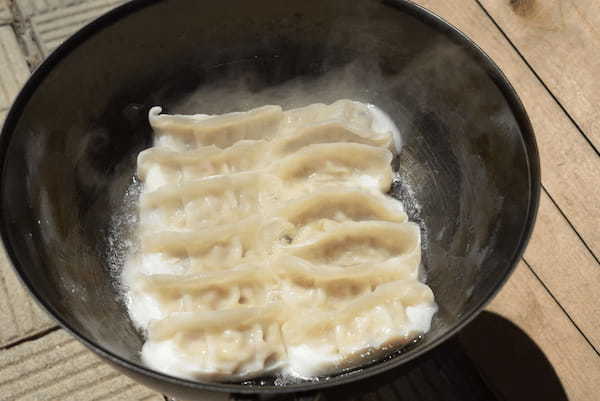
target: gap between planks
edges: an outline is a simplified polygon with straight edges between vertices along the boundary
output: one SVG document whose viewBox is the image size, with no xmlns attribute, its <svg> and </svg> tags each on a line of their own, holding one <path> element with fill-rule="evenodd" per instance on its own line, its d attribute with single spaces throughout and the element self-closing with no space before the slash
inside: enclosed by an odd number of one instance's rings
<svg viewBox="0 0 600 401">
<path fill-rule="evenodd" d="M 0 347 L 0 352 L 16 347 L 24 343 L 37 340 L 62 328 L 58 326 L 54 326 L 47 329 L 41 331 L 37 333 L 24 337 Z"/>
<path fill-rule="evenodd" d="M 595 151 L 596 155 L 600 156 L 600 151 L 590 138 L 584 131 L 581 126 L 554 93 L 540 76 L 538 72 L 533 67 L 527 58 L 516 45 L 506 32 L 489 12 L 486 7 L 482 4 L 480 0 L 474 0 L 480 7 L 489 19 L 496 27 L 510 45 L 523 61 L 538 81 L 545 89 L 552 98 L 557 104 L 587 142 L 591 148 Z"/>
<path fill-rule="evenodd" d="M 600 354 L 594 345 L 568 313 L 563 306 L 559 301 L 553 294 L 546 285 L 529 263 L 523 258 L 523 262 L 528 268 L 536 279 L 537 279 L 546 292 L 552 299 L 579 333 L 588 344 L 595 353 L 600 357 Z"/>
<path fill-rule="evenodd" d="M 548 374 L 555 375 L 569 399 L 577 400 L 596 401 L 597 385 L 600 380 L 600 360 L 591 346 L 581 335 L 558 304 L 529 267 L 521 261 L 503 288 L 485 309 L 510 321 L 520 332 L 519 337 L 512 337 L 508 331 L 491 332 L 487 335 L 479 330 L 469 330 L 468 326 L 461 335 L 466 340 L 461 342 L 480 371 L 491 383 L 492 387 L 507 399 L 523 399 L 515 396 L 528 389 L 521 386 L 528 385 L 536 387 L 551 379 Z M 513 363 L 523 354 L 533 357 L 526 350 L 515 346 L 514 338 L 526 339 L 536 347 L 535 356 L 547 359 L 548 366 L 544 370 L 528 371 L 529 368 L 541 368 L 527 358 L 517 365 Z M 492 349 L 489 340 L 503 342 Z M 501 360 L 508 361 L 514 369 L 499 363 Z M 528 382 L 529 375 L 538 378 L 538 382 Z M 477 318 L 473 324 L 477 324 Z"/>
<path fill-rule="evenodd" d="M 600 3 L 596 0 L 522 0 L 500 1 L 478 0 L 480 4 L 518 49 L 568 112 L 578 124 L 596 149 L 600 148 L 600 117 L 597 112 L 600 101 L 600 86 L 597 79 L 600 69 L 597 55 L 600 50 Z"/>
<path fill-rule="evenodd" d="M 598 150 L 589 134 L 581 126 L 587 120 L 579 121 L 576 117 L 550 88 L 536 69 L 527 59 L 520 47 L 529 46 L 529 42 L 516 43 L 489 11 L 490 8 L 501 14 L 500 10 L 508 8 L 505 2 L 499 3 L 490 3 L 486 9 L 483 3 L 488 4 L 487 0 L 473 0 L 479 10 L 493 26 L 522 62 L 524 66 L 556 106 L 555 112 L 549 107 L 544 105 L 544 101 L 532 86 L 514 82 L 515 87 L 519 87 L 519 93 L 528 107 L 540 150 L 544 187 L 586 246 L 598 261 L 600 257 L 600 229 L 596 221 L 600 221 L 600 168 L 600 160 Z M 577 79 L 564 75 L 559 77 L 561 82 L 557 83 L 555 91 L 562 90 L 569 93 L 577 89 Z M 515 75 L 520 78 L 522 74 L 517 66 L 503 65 L 509 75 Z M 537 7 L 547 7 L 547 4 L 531 0 L 519 0 L 524 4 Z M 567 79 L 571 79 L 572 85 L 566 88 L 564 83 Z M 495 51 L 496 43 L 484 48 Z M 540 61 L 540 69 L 545 66 L 544 61 Z M 594 67 L 584 65 L 586 71 Z M 506 24 L 510 30 L 511 23 L 507 20 Z M 533 115 L 532 110 L 537 111 L 539 115 Z M 552 59 L 553 52 L 547 58 Z M 534 95 L 530 100 L 527 95 Z M 472 28 L 464 26 L 468 31 Z M 573 33 L 565 32 L 567 36 Z M 483 37 L 483 41 L 490 42 Z M 555 37 L 555 41 L 562 42 Z"/>
<path fill-rule="evenodd" d="M 419 3 L 438 13 L 474 39 L 503 69 L 521 96 L 531 117 L 540 147 L 544 188 L 537 224 L 525 257 L 556 298 L 598 349 L 600 342 L 600 308 L 588 301 L 595 298 L 594 282 L 600 287 L 600 276 L 596 250 L 600 250 L 600 241 L 594 241 L 597 231 L 594 215 L 600 216 L 600 210 L 594 207 L 595 198 L 600 204 L 600 160 L 595 153 L 526 66 L 498 29 L 475 1 L 463 1 L 464 6 L 459 8 L 441 0 L 419 0 Z M 547 219 L 545 228 L 540 224 Z"/>
</svg>

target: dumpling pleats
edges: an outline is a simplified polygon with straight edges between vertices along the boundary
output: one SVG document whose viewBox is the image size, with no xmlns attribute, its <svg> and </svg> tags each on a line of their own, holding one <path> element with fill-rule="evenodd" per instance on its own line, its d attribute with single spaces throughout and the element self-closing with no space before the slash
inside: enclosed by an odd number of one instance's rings
<svg viewBox="0 0 600 401">
<path fill-rule="evenodd" d="M 419 281 L 421 261 L 420 227 L 409 220 L 401 203 L 387 195 L 393 181 L 392 154 L 400 148 L 396 130 L 367 104 L 342 99 L 329 105 L 315 104 L 285 111 L 275 105 L 215 116 L 162 114 L 161 108 L 153 108 L 148 115 L 155 134 L 153 147 L 139 153 L 137 175 L 144 184 L 140 198 L 137 251 L 130 257 L 123 275 L 131 320 L 147 335 L 141 356 L 148 366 L 168 374 L 192 379 L 229 380 L 242 379 L 273 373 L 307 377 L 334 373 L 361 364 L 395 346 L 410 342 L 427 331 L 436 308 L 431 288 Z"/>
</svg>

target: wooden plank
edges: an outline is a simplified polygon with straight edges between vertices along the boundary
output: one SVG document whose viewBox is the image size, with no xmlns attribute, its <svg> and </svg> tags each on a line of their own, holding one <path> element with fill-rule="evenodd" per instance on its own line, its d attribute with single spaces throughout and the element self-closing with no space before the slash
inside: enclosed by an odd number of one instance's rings
<svg viewBox="0 0 600 401">
<path fill-rule="evenodd" d="M 7 24 L 11 22 L 13 18 L 12 14 L 8 0 L 0 0 L 0 24 Z"/>
<path fill-rule="evenodd" d="M 441 0 L 418 0 L 419 3 L 437 13 L 466 33 L 491 56 L 504 72 L 519 94 L 529 114 L 536 134 L 542 166 L 542 177 L 544 186 L 566 216 L 597 257 L 600 255 L 600 198 L 600 158 L 519 56 L 481 8 L 472 0 L 463 0 L 458 3 Z"/>
<path fill-rule="evenodd" d="M 111 368 L 64 331 L 59 330 L 41 338 L 21 344 L 8 350 L 0 351 L 0 393 L 3 400 L 62 401 L 129 401 L 133 400 L 164 401 L 162 396 L 119 373 Z"/>
<path fill-rule="evenodd" d="M 16 36 L 11 26 L 0 26 L 0 113 L 2 116 L 0 126 L 4 120 L 3 116 L 12 103 L 14 98 L 29 75 L 29 68 L 18 44 Z"/>
<path fill-rule="evenodd" d="M 85 1 L 77 1 L 76 4 L 62 7 L 56 2 L 55 7 L 50 11 L 38 14 L 34 14 L 31 18 L 31 23 L 36 38 L 45 56 L 46 56 L 70 36 L 90 22 L 101 15 L 109 11 L 123 2 L 123 0 L 89 0 Z"/>
<path fill-rule="evenodd" d="M 461 1 L 459 5 L 439 0 L 422 0 L 418 2 L 447 19 L 477 42 L 503 70 L 523 100 L 535 130 L 540 150 L 544 185 L 570 221 L 596 254 L 600 254 L 600 236 L 597 225 L 600 220 L 600 195 L 598 183 L 600 179 L 600 162 L 596 153 L 493 23 L 475 1 Z M 542 350 L 570 399 L 592 400 L 596 398 L 596 384 L 600 378 L 600 358 L 531 271 L 522 264 L 490 308 L 517 324 Z M 594 320 L 599 312 L 590 300 L 594 298 L 593 285 L 588 285 L 586 281 L 597 282 L 599 268 L 595 260 L 548 197 L 543 195 L 538 226 L 526 255 L 546 285 L 593 343 L 598 344 L 598 325 Z M 504 372 L 489 363 L 491 344 L 485 340 L 485 333 L 479 333 L 483 338 L 478 358 L 483 372 L 505 399 L 514 399 L 516 386 L 514 380 L 503 380 L 511 369 L 505 365 Z"/>
<path fill-rule="evenodd" d="M 524 257 L 527 262 L 588 339 L 598 352 L 600 348 L 600 303 L 592 301 L 597 298 L 598 290 L 600 286 L 600 267 L 590 252 L 586 249 L 568 223 L 548 197 L 546 193 L 542 193 L 539 213 L 534 232 Z"/>
<path fill-rule="evenodd" d="M 480 0 L 481 3 L 510 39 L 549 88 L 594 144 L 596 149 L 600 149 L 600 115 L 597 108 L 600 103 L 600 57 L 600 3 L 596 0 L 514 0 L 508 1 Z"/>
<path fill-rule="evenodd" d="M 13 272 L 2 245 L 0 245 L 0 328 L 0 347 L 10 344 L 55 326 L 54 322 L 42 311 L 38 307 L 22 286 Z M 11 26 L 1 26 L 0 31 L 0 128 L 4 122 L 5 115 L 14 98 L 29 75 L 29 69 L 24 56 L 18 44 L 16 36 Z"/>
<path fill-rule="evenodd" d="M 48 329 L 56 326 L 56 323 L 50 319 L 48 315 L 37 306 L 32 298 L 18 280 L 11 267 L 5 253 L 4 249 L 0 244 L 0 347 L 5 346 Z"/>
<path fill-rule="evenodd" d="M 55 326 L 54 322 L 48 317 L 46 313 L 40 310 L 18 280 L 11 267 L 2 245 L 0 245 L 0 347 L 5 346 Z M 0 128 L 4 122 L 5 116 L 14 98 L 29 75 L 29 68 L 18 44 L 17 39 L 12 27 L 3 25 L 0 29 Z"/>
<path fill-rule="evenodd" d="M 21 14 L 26 18 L 39 14 L 52 11 L 85 2 L 85 0 L 15 0 Z"/>
<path fill-rule="evenodd" d="M 545 289 L 525 263 L 521 262 L 507 283 L 487 309 L 497 315 L 484 313 L 461 333 L 461 341 L 490 386 L 505 400 L 526 399 L 539 399 L 593 401 L 597 400 L 600 377 L 600 358 Z"/>
</svg>

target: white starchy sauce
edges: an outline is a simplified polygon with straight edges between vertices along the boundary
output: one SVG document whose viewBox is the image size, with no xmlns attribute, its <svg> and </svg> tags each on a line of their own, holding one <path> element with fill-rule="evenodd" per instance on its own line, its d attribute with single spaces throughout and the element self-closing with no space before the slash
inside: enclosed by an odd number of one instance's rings
<svg viewBox="0 0 600 401">
<path fill-rule="evenodd" d="M 132 321 L 147 335 L 141 356 L 147 365 L 159 371 L 179 377 L 203 380 L 243 379 L 266 374 L 290 375 L 305 378 L 329 374 L 358 365 L 390 348 L 404 344 L 427 332 L 436 307 L 431 289 L 418 279 L 421 246 L 419 226 L 409 221 L 400 202 L 386 195 L 392 181 L 391 157 L 402 148 L 399 133 L 392 121 L 375 106 L 342 99 L 330 105 L 319 104 L 283 111 L 279 106 L 267 106 L 245 112 L 218 115 L 164 115 L 157 106 L 148 114 L 155 133 L 154 146 L 138 155 L 138 174 L 144 184 L 139 205 L 138 250 L 128 258 L 122 277 Z"/>
</svg>

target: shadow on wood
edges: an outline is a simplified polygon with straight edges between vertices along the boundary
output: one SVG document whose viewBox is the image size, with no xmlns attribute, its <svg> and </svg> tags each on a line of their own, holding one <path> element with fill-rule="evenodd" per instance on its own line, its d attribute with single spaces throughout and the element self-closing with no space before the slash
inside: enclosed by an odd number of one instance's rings
<svg viewBox="0 0 600 401">
<path fill-rule="evenodd" d="M 535 400 L 554 401 L 569 401 L 567 396 L 554 369 L 540 348 L 525 332 L 508 320 L 492 312 L 483 312 L 455 338 L 451 339 L 431 352 L 398 368 L 362 381 L 331 389 L 320 394 L 305 394 L 289 395 L 275 400 L 296 401 L 365 401 L 369 400 L 390 401 L 527 401 Z"/>
<path fill-rule="evenodd" d="M 486 385 L 456 339 L 451 339 L 445 343 L 429 353 L 400 367 L 365 380 L 328 390 L 315 399 L 319 401 L 352 401 L 356 400 L 407 401 L 491 401 L 498 400 Z"/>
<path fill-rule="evenodd" d="M 567 401 L 568 398 L 558 377 L 553 367 L 542 351 L 532 339 L 516 325 L 499 315 L 489 312 L 483 312 L 459 334 L 459 339 L 466 353 L 478 369 L 489 388 L 503 400 L 512 401 L 527 401 L 534 400 L 557 401 Z"/>
</svg>

